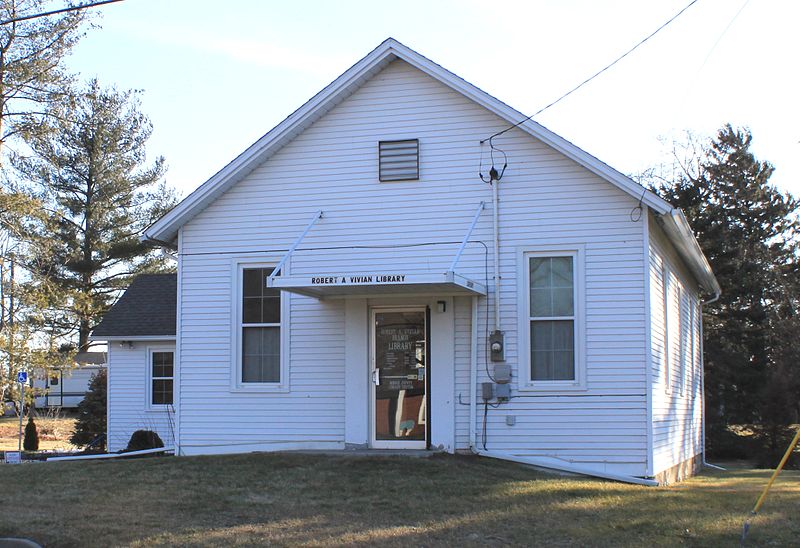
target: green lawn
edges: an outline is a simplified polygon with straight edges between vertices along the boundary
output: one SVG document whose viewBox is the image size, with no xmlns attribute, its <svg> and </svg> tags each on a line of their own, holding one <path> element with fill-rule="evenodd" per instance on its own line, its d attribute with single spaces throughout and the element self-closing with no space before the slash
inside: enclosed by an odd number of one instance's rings
<svg viewBox="0 0 800 548">
<path fill-rule="evenodd" d="M 668 488 L 650 488 L 577 477 L 558 477 L 501 461 L 461 456 L 441 456 L 425 459 L 390 457 L 353 458 L 292 454 L 251 454 L 247 455 L 24 464 L 0 466 L 0 490 L 4 502 L 0 517 L 0 536 L 27 536 L 47 546 L 312 544 L 317 545 L 553 545 L 634 546 L 653 545 L 732 546 L 738 543 L 742 522 L 769 475 L 769 471 L 742 470 L 710 473 Z M 751 529 L 749 546 L 795 545 L 800 537 L 800 472 L 784 472 Z"/>
</svg>

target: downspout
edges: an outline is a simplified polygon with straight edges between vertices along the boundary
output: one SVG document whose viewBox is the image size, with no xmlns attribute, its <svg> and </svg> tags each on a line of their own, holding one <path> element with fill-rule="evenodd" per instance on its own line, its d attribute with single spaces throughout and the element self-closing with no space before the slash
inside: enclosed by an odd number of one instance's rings
<svg viewBox="0 0 800 548">
<path fill-rule="evenodd" d="M 471 323 L 470 356 L 470 389 L 469 412 L 469 445 L 470 449 L 473 453 L 477 453 L 477 439 L 476 427 L 477 405 L 477 361 L 478 339 L 478 297 L 474 295 L 471 299 Z"/>
<path fill-rule="evenodd" d="M 702 462 L 703 466 L 725 471 L 727 469 L 711 464 L 706 461 L 706 426 L 705 383 L 705 374 L 704 351 L 703 306 L 714 302 L 719 299 L 720 293 L 716 292 L 710 301 L 700 301 L 700 312 L 699 325 L 700 331 L 699 335 L 700 349 L 700 354 L 702 363 L 701 376 L 701 407 L 702 419 L 701 423 L 702 433 Z"/>
<path fill-rule="evenodd" d="M 606 472 L 602 472 L 584 467 L 579 465 L 570 464 L 556 465 L 547 461 L 542 461 L 534 457 L 523 457 L 501 452 L 478 450 L 477 455 L 503 460 L 571 473 L 575 473 L 584 475 L 628 483 L 654 487 L 660 485 L 656 480 Z"/>
</svg>

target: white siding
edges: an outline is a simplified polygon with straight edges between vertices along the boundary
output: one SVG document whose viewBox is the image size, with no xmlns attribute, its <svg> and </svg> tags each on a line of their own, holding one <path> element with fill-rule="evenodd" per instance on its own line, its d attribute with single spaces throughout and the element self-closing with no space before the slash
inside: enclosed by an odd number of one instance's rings
<svg viewBox="0 0 800 548">
<path fill-rule="evenodd" d="M 132 347 L 121 347 L 115 341 L 108 344 L 108 448 L 110 452 L 125 449 L 133 432 L 142 429 L 156 431 L 166 446 L 172 446 L 174 442 L 175 419 L 172 412 L 164 408 L 149 409 L 147 394 L 149 383 L 148 369 L 149 365 L 148 348 L 155 347 L 162 349 L 174 349 L 175 345 L 173 341 L 139 341 L 132 343 Z"/>
<path fill-rule="evenodd" d="M 91 379 L 98 371 L 104 368 L 99 366 L 84 366 L 53 372 L 59 380 L 58 384 L 52 385 L 50 378 L 40 379 L 34 379 L 34 388 L 42 395 L 36 397 L 35 404 L 37 408 L 77 408 L 88 390 Z"/>
<path fill-rule="evenodd" d="M 248 394 L 231 392 L 231 262 L 235 256 L 277 261 L 319 208 L 325 212 L 290 263 L 292 274 L 351 272 L 441 272 L 446 268 L 480 201 L 488 202 L 471 238 L 489 245 L 489 263 L 480 244 L 469 244 L 457 270 L 484 283 L 491 272 L 491 189 L 478 179 L 479 141 L 508 124 L 400 60 L 394 62 L 185 225 L 182 233 L 181 310 L 181 446 L 187 453 L 236 448 L 344 443 L 344 303 L 291 296 L 290 391 L 283 394 Z M 538 245 L 585 248 L 586 392 L 546 396 L 524 394 L 488 414 L 487 448 L 587 464 L 602 470 L 644 475 L 647 458 L 643 229 L 629 217 L 636 200 L 521 131 L 513 130 L 496 141 L 509 157 L 509 167 L 500 185 L 501 287 L 502 328 L 506 335 L 506 354 L 516 381 L 528 374 L 518 366 L 517 259 L 520 248 L 536 251 Z M 469 389 L 469 299 L 455 299 L 456 443 L 460 449 L 468 445 L 468 411 Z M 410 138 L 420 139 L 420 181 L 378 183 L 377 141 Z M 479 382 L 485 380 L 486 299 L 480 299 Z M 329 249 L 336 246 L 417 244 L 415 248 Z M 508 414 L 517 418 L 514 426 L 505 425 Z M 482 170 L 489 169 L 487 148 Z"/>
<path fill-rule="evenodd" d="M 654 473 L 658 473 L 702 453 L 702 357 L 700 351 L 700 314 L 697 288 L 659 226 L 650 220 L 650 265 L 652 356 L 651 360 L 653 415 Z"/>
</svg>

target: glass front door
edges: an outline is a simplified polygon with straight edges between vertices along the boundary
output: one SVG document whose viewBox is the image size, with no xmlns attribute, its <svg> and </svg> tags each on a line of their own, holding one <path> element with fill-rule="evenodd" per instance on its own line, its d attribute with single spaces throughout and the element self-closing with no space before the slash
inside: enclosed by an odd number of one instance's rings
<svg viewBox="0 0 800 548">
<path fill-rule="evenodd" d="M 372 355 L 372 375 L 373 397 L 372 446 L 379 448 L 426 448 L 428 422 L 426 396 L 427 372 L 426 309 L 373 310 Z"/>
</svg>

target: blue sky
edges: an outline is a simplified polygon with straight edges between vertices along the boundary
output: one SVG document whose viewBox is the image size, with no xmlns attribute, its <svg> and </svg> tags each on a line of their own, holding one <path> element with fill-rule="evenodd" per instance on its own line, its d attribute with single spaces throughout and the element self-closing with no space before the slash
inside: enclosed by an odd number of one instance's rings
<svg viewBox="0 0 800 548">
<path fill-rule="evenodd" d="M 68 62 L 86 79 L 97 76 L 104 84 L 143 90 L 142 107 L 156 128 L 148 148 L 150 156 L 165 155 L 169 168 L 166 180 L 186 195 L 390 35 L 524 113 L 533 113 L 623 53 L 686 5 L 689 0 L 454 1 L 282 1 L 130 0 L 97 8 L 99 28 L 90 29 Z M 752 129 L 756 154 L 777 166 L 773 183 L 800 196 L 800 71 L 796 70 L 800 51 L 800 2 L 789 0 L 700 0 L 675 22 L 605 74 L 535 119 L 624 173 L 633 174 L 658 164 L 670 169 L 667 143 L 687 130 L 709 136 L 726 122 Z"/>
</svg>

